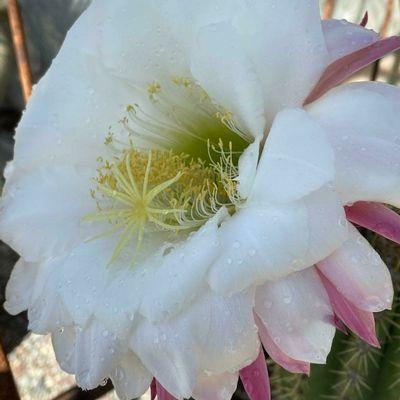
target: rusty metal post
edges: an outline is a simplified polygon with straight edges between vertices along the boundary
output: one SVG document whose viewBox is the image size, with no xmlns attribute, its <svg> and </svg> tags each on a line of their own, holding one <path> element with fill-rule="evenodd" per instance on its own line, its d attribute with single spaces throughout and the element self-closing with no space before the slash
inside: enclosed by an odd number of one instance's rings
<svg viewBox="0 0 400 400">
<path fill-rule="evenodd" d="M 333 0 L 326 0 L 324 5 L 323 12 L 323 19 L 328 19 L 332 18 L 333 13 L 335 4 L 335 1 Z"/>
<path fill-rule="evenodd" d="M 29 99 L 32 89 L 32 77 L 28 57 L 22 20 L 20 10 L 17 0 L 7 0 L 7 9 L 9 21 L 13 43 L 15 51 L 17 65 L 25 103 Z"/>
</svg>

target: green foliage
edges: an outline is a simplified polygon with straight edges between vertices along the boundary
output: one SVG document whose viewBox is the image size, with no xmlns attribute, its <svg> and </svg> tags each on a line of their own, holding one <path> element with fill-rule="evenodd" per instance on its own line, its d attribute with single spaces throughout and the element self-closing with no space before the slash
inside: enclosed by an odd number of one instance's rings
<svg viewBox="0 0 400 400">
<path fill-rule="evenodd" d="M 342 333 L 338 332 L 336 336 L 326 365 L 322 366 L 316 365 L 312 366 L 311 374 L 309 378 L 303 375 L 292 374 L 285 371 L 270 360 L 268 362 L 271 374 L 272 400 L 400 400 L 400 253 L 399 246 L 375 235 L 369 234 L 368 238 L 374 247 L 380 254 L 391 270 L 395 288 L 395 298 L 393 309 L 376 315 L 377 334 L 381 344 L 381 349 L 374 348 L 365 343 L 352 334 L 347 336 Z"/>
</svg>

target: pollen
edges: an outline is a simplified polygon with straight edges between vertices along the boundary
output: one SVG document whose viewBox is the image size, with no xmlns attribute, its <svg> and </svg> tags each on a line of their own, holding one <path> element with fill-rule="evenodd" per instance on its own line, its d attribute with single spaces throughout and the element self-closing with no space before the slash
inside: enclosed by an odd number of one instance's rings
<svg viewBox="0 0 400 400">
<path fill-rule="evenodd" d="M 231 209 L 238 200 L 236 185 L 237 170 L 234 164 L 234 157 L 231 143 L 226 150 L 221 140 L 217 145 L 207 144 L 209 160 L 195 159 L 184 153 L 175 153 L 171 150 L 140 150 L 132 147 L 122 152 L 121 156 L 114 158 L 112 162 L 100 159 L 101 164 L 98 170 L 98 175 L 95 179 L 96 189 L 92 189 L 91 195 L 97 202 L 98 212 L 83 218 L 87 221 L 109 222 L 111 228 L 91 239 L 119 233 L 119 240 L 110 261 L 112 263 L 119 257 L 123 249 L 134 240 L 136 241 L 133 263 L 147 233 L 158 231 L 174 233 L 194 230 L 203 224 L 223 206 Z"/>
</svg>

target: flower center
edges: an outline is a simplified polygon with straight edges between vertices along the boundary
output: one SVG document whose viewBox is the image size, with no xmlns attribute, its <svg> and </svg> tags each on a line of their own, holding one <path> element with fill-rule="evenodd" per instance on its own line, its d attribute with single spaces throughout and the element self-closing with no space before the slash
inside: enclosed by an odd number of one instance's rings
<svg viewBox="0 0 400 400">
<path fill-rule="evenodd" d="M 208 144 L 209 158 L 207 162 L 199 158 L 195 159 L 184 153 L 176 154 L 171 150 L 138 150 L 132 147 L 124 151 L 121 157 L 114 159 L 113 164 L 107 161 L 100 166 L 95 188 L 91 193 L 97 202 L 98 210 L 96 214 L 85 216 L 84 221 L 107 221 L 112 224 L 112 228 L 95 237 L 107 235 L 120 231 L 120 238 L 109 263 L 114 262 L 132 238 L 136 237 L 136 253 L 140 250 L 143 239 L 146 232 L 164 231 L 175 232 L 196 229 L 216 213 L 223 205 L 233 212 L 240 199 L 237 193 L 237 173 L 231 143 L 226 150 L 220 140 L 218 147 Z"/>
<path fill-rule="evenodd" d="M 146 234 L 159 231 L 174 233 L 195 230 L 209 219 L 222 207 L 227 207 L 232 214 L 241 201 L 237 191 L 238 165 L 239 156 L 249 141 L 245 134 L 236 126 L 230 113 L 213 104 L 203 89 L 186 78 L 173 78 L 164 93 L 160 84 L 154 82 L 148 86 L 147 91 L 154 112 L 148 114 L 138 104 L 127 106 L 128 116 L 122 120 L 124 130 L 129 134 L 129 142 L 125 143 L 115 139 L 112 133 L 107 136 L 105 144 L 111 146 L 117 155 L 111 161 L 100 159 L 100 165 L 96 179 L 96 188 L 92 190 L 92 196 L 97 201 L 98 212 L 83 218 L 87 221 L 109 222 L 112 226 L 92 239 L 116 233 L 121 234 L 110 261 L 112 264 L 120 255 L 122 251 L 135 237 L 136 241 L 134 262 Z M 146 150 L 135 144 L 144 142 L 144 148 L 151 148 Z"/>
</svg>

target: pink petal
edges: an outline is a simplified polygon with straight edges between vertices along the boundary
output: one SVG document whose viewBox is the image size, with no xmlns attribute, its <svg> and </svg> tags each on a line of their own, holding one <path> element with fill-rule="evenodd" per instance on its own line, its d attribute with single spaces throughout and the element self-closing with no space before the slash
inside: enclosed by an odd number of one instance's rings
<svg viewBox="0 0 400 400">
<path fill-rule="evenodd" d="M 332 88 L 344 81 L 356 72 L 365 67 L 389 53 L 400 48 L 400 37 L 395 36 L 380 40 L 372 44 L 343 57 L 335 61 L 327 67 L 319 81 L 305 100 L 304 105 L 311 103 L 319 98 Z"/>
<path fill-rule="evenodd" d="M 156 388 L 157 396 L 158 400 L 176 400 L 175 397 L 172 396 L 157 380 L 156 382 Z"/>
<path fill-rule="evenodd" d="M 157 394 L 156 381 L 154 377 L 153 379 L 150 386 L 151 396 L 151 400 L 155 400 Z"/>
<path fill-rule="evenodd" d="M 369 18 L 368 11 L 366 11 L 363 17 L 363 18 L 360 23 L 360 26 L 365 27 L 367 25 Z"/>
<path fill-rule="evenodd" d="M 363 311 L 357 308 L 340 294 L 332 283 L 322 274 L 319 274 L 329 296 L 332 306 L 336 315 L 355 333 L 362 339 L 374 347 L 380 347 L 379 342 L 376 336 L 374 316 L 373 313 Z"/>
<path fill-rule="evenodd" d="M 255 313 L 255 321 L 258 327 L 259 333 L 260 338 L 263 345 L 269 356 L 278 364 L 290 372 L 297 373 L 303 373 L 309 375 L 310 371 L 310 364 L 308 363 L 296 360 L 288 356 L 278 347 L 270 336 L 265 326 L 259 317 Z"/>
<path fill-rule="evenodd" d="M 379 234 L 380 235 L 393 241 L 400 244 L 400 216 L 395 212 L 384 205 L 379 203 L 367 202 L 358 202 L 350 207 L 346 207 L 346 213 L 347 219 L 355 224 L 368 229 Z"/>
<path fill-rule="evenodd" d="M 240 370 L 240 377 L 247 394 L 251 400 L 270 400 L 271 396 L 268 372 L 266 363 L 262 349 L 259 354 L 259 355 L 255 361 L 250 365 Z"/>
</svg>

